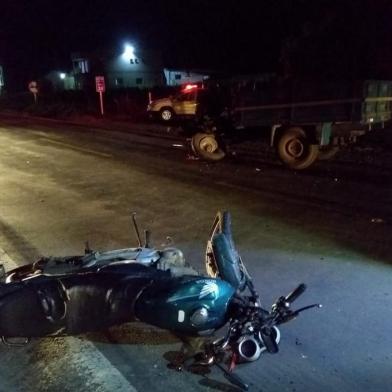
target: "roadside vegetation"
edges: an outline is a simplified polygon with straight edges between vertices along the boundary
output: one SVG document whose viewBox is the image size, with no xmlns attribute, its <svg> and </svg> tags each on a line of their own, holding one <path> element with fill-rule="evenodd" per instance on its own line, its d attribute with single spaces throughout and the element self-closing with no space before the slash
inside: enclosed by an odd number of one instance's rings
<svg viewBox="0 0 392 392">
<path fill-rule="evenodd" d="M 11 112 L 26 115 L 49 118 L 66 119 L 80 117 L 100 117 L 99 100 L 99 95 L 93 91 L 80 91 L 76 90 L 62 91 L 52 91 L 49 89 L 44 89 L 35 98 L 33 94 L 29 92 L 10 94 L 5 93 L 0 98 L 0 112 Z M 104 103 L 105 115 L 116 118 L 128 119 L 131 121 L 142 121 L 146 119 L 146 109 L 148 102 L 150 91 L 154 98 L 163 97 L 170 94 L 173 90 L 165 88 L 155 88 L 151 90 L 132 88 L 126 89 L 110 90 L 104 93 Z"/>
</svg>

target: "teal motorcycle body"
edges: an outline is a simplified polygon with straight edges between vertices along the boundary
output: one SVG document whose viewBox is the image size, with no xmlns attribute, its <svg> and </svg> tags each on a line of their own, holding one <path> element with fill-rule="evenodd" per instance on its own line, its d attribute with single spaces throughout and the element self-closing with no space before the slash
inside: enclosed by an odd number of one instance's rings
<svg viewBox="0 0 392 392">
<path fill-rule="evenodd" d="M 225 336 L 215 340 L 205 339 L 202 352 L 193 357 L 198 364 L 210 366 L 216 364 L 230 381 L 242 389 L 247 389 L 248 385 L 231 372 L 236 363 L 256 361 L 263 352 L 277 353 L 280 339 L 279 325 L 291 320 L 304 310 L 321 306 L 314 304 L 292 311 L 290 306 L 305 290 L 305 285 L 301 284 L 288 295 L 279 297 L 269 311 L 263 308 L 250 276 L 235 247 L 232 236 L 230 213 L 217 214 L 210 233 L 205 255 L 206 275 L 201 275 L 185 263 L 182 252 L 175 248 L 156 250 L 149 245 L 149 235 L 146 234 L 145 246 L 141 246 L 140 236 L 135 223 L 139 246 L 135 248 L 120 249 L 101 253 L 92 251 L 86 246 L 85 255 L 76 256 L 43 258 L 34 262 L 7 272 L 0 270 L 0 336 L 4 343 L 10 343 L 11 338 L 24 338 L 79 334 L 92 331 L 105 329 L 128 322 L 140 321 L 163 328 L 183 337 L 208 336 L 227 325 Z M 226 369 L 222 364 L 226 355 L 231 368 Z"/>
<path fill-rule="evenodd" d="M 97 272 L 90 272 L 74 275 L 57 275 L 56 278 L 40 275 L 21 281 L 4 284 L 0 284 L 0 337 L 35 337 L 69 335 L 104 329 L 127 322 L 142 321 L 180 334 L 201 335 L 211 333 L 222 326 L 228 321 L 230 303 L 235 291 L 231 285 L 221 280 L 194 276 L 172 277 L 169 271 L 160 271 L 134 263 L 129 265 L 114 265 Z"/>
<path fill-rule="evenodd" d="M 135 311 L 136 317 L 143 321 L 175 332 L 184 334 L 201 335 L 208 334 L 223 326 L 228 320 L 230 302 L 236 290 L 228 283 L 219 279 L 195 277 L 184 277 L 178 280 L 170 280 L 168 286 L 166 282 L 158 283 L 147 287 L 141 294 L 136 303 Z"/>
<path fill-rule="evenodd" d="M 180 334 L 197 335 L 210 335 L 229 321 L 232 300 L 239 288 L 243 288 L 243 277 L 239 256 L 235 250 L 231 237 L 229 220 L 225 219 L 223 226 L 227 232 L 214 233 L 210 241 L 212 248 L 208 261 L 211 267 L 213 253 L 214 264 L 220 271 L 220 275 L 209 273 L 204 277 L 187 265 L 181 251 L 175 248 L 155 249 L 148 245 L 130 248 L 102 252 L 92 251 L 87 245 L 85 255 L 61 257 L 47 257 L 7 272 L 0 283 L 0 336 L 5 338 L 16 337 L 39 337 L 78 334 L 108 328 L 114 325 L 139 320 Z"/>
</svg>

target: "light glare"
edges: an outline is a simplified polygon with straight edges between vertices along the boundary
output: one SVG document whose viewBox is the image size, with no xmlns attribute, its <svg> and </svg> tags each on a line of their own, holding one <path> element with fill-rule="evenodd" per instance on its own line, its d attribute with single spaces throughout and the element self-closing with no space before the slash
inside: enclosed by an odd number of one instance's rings
<svg viewBox="0 0 392 392">
<path fill-rule="evenodd" d="M 134 47 L 132 45 L 126 44 L 124 48 L 124 51 L 122 55 L 124 59 L 128 61 L 134 58 L 135 58 L 134 51 Z"/>
<path fill-rule="evenodd" d="M 182 89 L 185 91 L 189 91 L 195 89 L 199 88 L 198 87 L 198 85 L 196 84 L 188 84 Z"/>
</svg>

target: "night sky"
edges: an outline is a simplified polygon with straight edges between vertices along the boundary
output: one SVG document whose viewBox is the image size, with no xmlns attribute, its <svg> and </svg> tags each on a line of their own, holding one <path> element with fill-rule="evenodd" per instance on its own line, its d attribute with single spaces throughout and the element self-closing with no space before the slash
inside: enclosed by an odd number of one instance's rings
<svg viewBox="0 0 392 392">
<path fill-rule="evenodd" d="M 97 0 L 64 1 L 48 0 L 2 0 L 0 22 L 0 62 L 5 68 L 6 77 L 10 84 L 38 77 L 49 70 L 70 68 L 70 52 L 93 49 L 104 47 L 120 47 L 127 39 L 138 46 L 161 49 L 167 66 L 193 68 L 214 69 L 231 72 L 284 72 L 288 69 L 296 76 L 322 74 L 328 76 L 375 77 L 392 78 L 392 0 L 354 0 L 350 1 L 298 0 L 141 0 L 137 1 Z"/>
</svg>

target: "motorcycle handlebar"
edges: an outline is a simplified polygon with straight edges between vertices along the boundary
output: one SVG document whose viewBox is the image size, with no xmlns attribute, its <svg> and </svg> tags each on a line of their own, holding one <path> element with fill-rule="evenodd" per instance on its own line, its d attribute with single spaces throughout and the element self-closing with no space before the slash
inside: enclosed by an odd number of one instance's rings
<svg viewBox="0 0 392 392">
<path fill-rule="evenodd" d="M 299 296 L 303 294 L 306 289 L 306 285 L 302 283 L 290 293 L 285 297 L 285 301 L 289 303 L 291 303 L 295 301 Z"/>
</svg>

